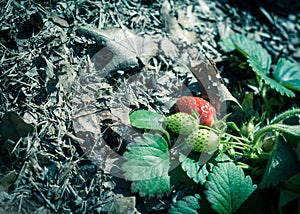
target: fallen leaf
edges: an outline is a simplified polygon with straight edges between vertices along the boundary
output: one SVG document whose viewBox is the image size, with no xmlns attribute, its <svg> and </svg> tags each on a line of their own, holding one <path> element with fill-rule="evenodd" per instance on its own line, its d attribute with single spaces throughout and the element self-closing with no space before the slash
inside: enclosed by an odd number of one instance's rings
<svg viewBox="0 0 300 214">
<path fill-rule="evenodd" d="M 161 16 L 162 22 L 163 22 L 167 32 L 169 32 L 172 38 L 187 42 L 188 44 L 192 44 L 197 42 L 198 41 L 197 36 L 194 30 L 194 26 L 196 21 L 197 21 L 197 17 L 192 13 L 191 8 L 192 7 L 188 7 L 188 10 L 186 11 L 187 15 L 185 15 L 181 14 L 185 11 L 181 11 L 180 15 L 178 19 L 171 15 L 171 11 L 173 10 L 168 0 L 167 0 L 163 2 L 161 9 Z M 190 24 L 193 23 L 193 25 Z"/>
<path fill-rule="evenodd" d="M 9 188 L 15 181 L 17 177 L 17 174 L 15 170 L 11 171 L 3 176 L 0 180 L 0 191 L 5 191 L 7 192 Z"/>
<path fill-rule="evenodd" d="M 59 25 L 59 26 L 67 28 L 68 26 L 69 28 L 69 23 L 64 19 L 60 17 L 56 14 L 52 14 L 51 18 L 54 23 Z"/>
<path fill-rule="evenodd" d="M 133 32 L 125 27 L 119 28 L 113 28 L 106 30 L 99 29 L 88 27 L 81 26 L 77 28 L 76 32 L 80 35 L 95 39 L 97 43 L 104 45 L 105 47 L 98 51 L 91 59 L 99 73 L 100 76 L 105 76 L 114 71 L 125 69 L 127 70 L 134 67 L 139 67 L 141 63 L 142 65 L 146 65 L 151 58 L 157 53 L 158 49 L 157 44 L 153 41 L 151 37 L 147 35 L 143 37 L 137 35 Z"/>
<path fill-rule="evenodd" d="M 30 22 L 32 25 L 34 27 L 38 29 L 41 29 L 43 26 L 44 25 L 43 18 L 42 14 L 40 12 L 36 12 L 36 13 L 30 15 Z"/>
<path fill-rule="evenodd" d="M 113 200 L 112 204 L 108 213 L 113 214 L 118 214 L 120 213 L 125 214 L 129 214 L 138 213 L 135 207 L 136 203 L 136 199 L 135 196 L 126 197 L 119 195 L 121 196 L 116 196 Z"/>
<path fill-rule="evenodd" d="M 181 49 L 184 51 L 180 54 L 181 56 L 181 60 L 190 70 L 193 74 L 197 80 L 200 88 L 200 90 L 204 97 L 208 99 L 216 109 L 217 111 L 223 111 L 223 109 L 221 110 L 221 104 L 226 101 L 232 101 L 236 103 L 240 106 L 240 105 L 236 98 L 232 96 L 232 95 L 224 84 L 222 79 L 217 69 L 210 60 L 205 57 L 205 55 L 201 54 L 199 50 L 195 47 L 191 46 Z"/>
<path fill-rule="evenodd" d="M 163 37 L 160 42 L 160 46 L 162 50 L 164 55 L 169 58 L 173 60 L 175 60 L 178 56 L 178 52 L 179 52 L 176 45 L 167 37 Z"/>
<path fill-rule="evenodd" d="M 18 141 L 21 137 L 25 137 L 29 134 L 34 132 L 35 130 L 34 126 L 23 121 L 23 119 L 15 112 L 7 112 L 1 120 L 0 125 L 0 129 L 1 141 L 4 142 L 9 139 L 14 141 Z"/>
</svg>

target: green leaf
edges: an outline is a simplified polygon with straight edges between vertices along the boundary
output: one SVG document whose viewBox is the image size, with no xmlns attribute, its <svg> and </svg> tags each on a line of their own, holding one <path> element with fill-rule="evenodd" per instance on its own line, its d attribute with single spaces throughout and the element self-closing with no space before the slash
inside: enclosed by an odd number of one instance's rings
<svg viewBox="0 0 300 214">
<path fill-rule="evenodd" d="M 252 185 L 252 179 L 248 176 L 245 177 L 243 170 L 231 162 L 224 162 L 222 163 L 218 163 L 216 167 L 213 168 L 212 172 L 208 176 L 208 180 L 205 185 L 207 189 L 205 192 L 205 194 L 212 207 L 217 213 L 222 214 L 229 214 L 235 212 L 244 202 L 252 193 L 256 189 L 256 185 Z"/>
<path fill-rule="evenodd" d="M 219 43 L 222 49 L 227 52 L 232 51 L 236 49 L 246 57 L 249 64 L 257 75 L 260 76 L 263 81 L 273 89 L 280 93 L 281 95 L 285 95 L 289 97 L 295 97 L 295 93 L 284 86 L 280 84 L 273 79 L 267 76 L 267 74 L 269 71 L 272 61 L 271 57 L 265 49 L 258 43 L 254 41 L 243 35 L 237 34 L 233 34 L 228 37 L 224 39 Z"/>
<path fill-rule="evenodd" d="M 233 41 L 235 39 L 231 39 L 237 35 L 238 34 L 233 34 L 229 36 L 225 38 L 224 38 L 218 43 L 223 51 L 227 52 L 231 52 L 237 49 L 236 48 L 236 47 Z"/>
<path fill-rule="evenodd" d="M 252 58 L 248 58 L 248 62 L 249 64 L 252 68 L 255 73 L 260 76 L 263 81 L 273 89 L 280 93 L 281 95 L 285 95 L 289 97 L 295 97 L 295 93 L 277 82 L 273 79 L 267 76 L 266 74 L 266 70 L 264 70 L 260 64 Z"/>
<path fill-rule="evenodd" d="M 222 49 L 227 52 L 230 52 L 236 49 L 244 55 L 245 57 L 250 58 L 256 61 L 264 70 L 268 71 L 270 67 L 272 60 L 271 62 L 271 57 L 265 49 L 258 43 L 257 43 L 253 40 L 243 35 L 239 34 L 231 34 L 230 36 L 224 39 L 219 43 Z"/>
<path fill-rule="evenodd" d="M 300 173 L 298 173 L 287 180 L 280 185 L 280 195 L 279 204 L 279 208 L 281 208 L 286 205 L 291 201 L 295 199 L 300 197 Z"/>
<path fill-rule="evenodd" d="M 199 161 L 194 160 L 188 157 L 181 153 L 180 152 L 179 161 L 181 162 L 181 166 L 188 176 L 194 180 L 194 182 L 199 183 L 202 185 L 206 182 L 206 178 L 209 173 L 209 172 L 206 167 L 208 166 L 205 164 L 201 167 L 199 163 Z"/>
<path fill-rule="evenodd" d="M 226 122 L 227 127 L 228 126 L 234 131 L 240 132 L 240 130 L 236 124 L 235 122 L 229 121 L 230 122 Z"/>
<path fill-rule="evenodd" d="M 274 78 L 282 85 L 290 89 L 300 91 L 300 64 L 295 62 L 292 62 L 288 60 L 281 58 L 280 58 L 277 64 L 276 68 L 274 72 Z"/>
<path fill-rule="evenodd" d="M 275 124 L 274 127 L 278 127 L 282 132 L 295 136 L 300 137 L 300 125 L 289 125 L 279 124 Z"/>
<path fill-rule="evenodd" d="M 196 210 L 200 209 L 199 201 L 200 199 L 200 195 L 196 194 L 195 196 L 187 196 L 183 198 L 183 199 L 176 202 L 174 206 L 170 209 L 168 211 L 169 214 L 196 214 L 200 213 Z"/>
<path fill-rule="evenodd" d="M 155 177 L 155 178 L 144 180 L 137 181 L 132 183 L 131 188 L 132 192 L 135 193 L 139 192 L 140 196 L 143 197 L 149 197 L 149 198 L 157 196 L 158 198 L 163 197 L 163 195 L 167 193 L 168 194 L 171 190 L 170 184 L 170 180 L 168 178 L 164 177 Z"/>
<path fill-rule="evenodd" d="M 277 186 L 280 182 L 294 175 L 299 172 L 300 167 L 299 162 L 297 158 L 296 152 L 293 149 L 290 144 L 284 142 L 283 143 L 279 137 L 277 140 L 275 149 L 271 157 L 268 162 L 266 169 L 260 184 L 260 188 L 263 189 L 267 188 L 271 185 L 273 186 Z"/>
<path fill-rule="evenodd" d="M 164 131 L 164 129 L 162 125 L 165 119 L 165 118 L 163 115 L 153 112 L 145 110 L 138 110 L 130 114 L 130 121 L 132 126 L 140 129 L 144 129 L 157 130 Z"/>
<path fill-rule="evenodd" d="M 127 148 L 130 150 L 124 153 L 125 162 L 122 166 L 122 170 L 124 171 L 124 175 L 126 179 L 132 181 L 132 192 L 139 192 L 141 196 L 150 197 L 154 197 L 156 194 L 159 198 L 165 193 L 169 193 L 171 189 L 170 184 L 170 178 L 168 174 L 169 167 L 170 163 L 169 156 L 168 145 L 165 139 L 161 135 L 157 134 L 153 135 L 146 132 L 142 137 L 137 137 L 134 143 L 129 144 Z"/>
</svg>

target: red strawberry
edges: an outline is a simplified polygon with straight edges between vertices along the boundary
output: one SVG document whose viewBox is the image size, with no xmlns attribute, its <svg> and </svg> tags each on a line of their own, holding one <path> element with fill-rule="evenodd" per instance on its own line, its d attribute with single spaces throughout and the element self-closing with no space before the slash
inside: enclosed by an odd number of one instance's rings
<svg viewBox="0 0 300 214">
<path fill-rule="evenodd" d="M 184 112 L 193 115 L 193 110 L 197 112 L 199 115 L 200 119 L 200 123 L 201 125 L 212 126 L 214 122 L 214 118 L 216 115 L 216 111 L 214 107 L 207 101 L 201 98 L 197 97 L 188 96 L 179 97 L 175 105 L 175 112 Z"/>
</svg>

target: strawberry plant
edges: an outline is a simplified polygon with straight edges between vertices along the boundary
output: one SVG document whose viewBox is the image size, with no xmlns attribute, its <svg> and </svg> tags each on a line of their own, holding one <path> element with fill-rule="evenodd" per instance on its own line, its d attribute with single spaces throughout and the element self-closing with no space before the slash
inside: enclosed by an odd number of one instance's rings
<svg viewBox="0 0 300 214">
<path fill-rule="evenodd" d="M 164 115 L 145 110 L 137 110 L 130 114 L 131 125 L 142 132 L 142 136 L 137 138 L 127 146 L 127 150 L 124 154 L 125 162 L 122 166 L 126 180 L 131 181 L 131 190 L 141 196 L 149 199 L 155 197 L 162 198 L 171 196 L 174 200 L 168 211 L 170 213 L 197 213 L 201 212 L 236 213 L 256 203 L 256 196 L 262 194 L 266 191 L 279 191 L 278 205 L 267 205 L 283 212 L 286 206 L 300 196 L 299 182 L 300 168 L 299 160 L 300 155 L 295 151 L 299 151 L 300 133 L 300 124 L 299 119 L 300 109 L 296 107 L 277 114 L 273 112 L 266 115 L 265 111 L 271 108 L 268 98 L 268 93 L 279 92 L 280 96 L 295 97 L 299 89 L 299 65 L 284 59 L 279 59 L 276 69 L 271 73 L 271 57 L 261 45 L 241 35 L 233 35 L 220 43 L 221 47 L 227 51 L 237 50 L 243 55 L 254 72 L 260 97 L 263 99 L 264 104 L 260 112 L 247 112 L 250 116 L 239 124 L 230 119 L 230 115 L 218 120 L 216 109 L 207 101 L 198 97 L 184 96 L 177 99 L 174 107 L 175 113 Z M 254 98 L 249 92 L 242 103 L 243 108 L 252 110 L 249 106 Z M 258 212 L 268 208 L 262 206 L 252 206 L 253 212 Z M 290 123 L 291 118 L 297 118 L 296 122 Z M 177 197 L 180 192 L 186 192 L 183 196 Z M 191 188 L 191 182 L 193 183 L 196 188 Z M 272 120 L 270 115 L 275 115 Z M 229 118 L 227 123 L 224 118 Z"/>
<path fill-rule="evenodd" d="M 300 89 L 300 64 L 281 57 L 272 66 L 272 57 L 262 45 L 243 35 L 237 34 L 233 34 L 226 38 L 225 38 L 219 42 L 221 49 L 227 53 L 231 53 L 236 51 L 242 55 L 245 59 L 240 59 L 241 63 L 239 66 L 244 67 L 244 60 L 248 64 L 254 73 L 255 77 L 255 81 L 249 80 L 248 84 L 261 96 L 264 106 L 262 110 L 268 114 L 267 116 L 273 115 L 274 111 L 273 105 L 283 105 L 285 101 L 285 97 L 290 98 L 295 98 Z M 276 101 L 274 97 L 270 101 L 270 94 L 274 92 L 281 94 Z"/>
<path fill-rule="evenodd" d="M 131 181 L 131 192 L 138 192 L 142 197 L 149 198 L 154 197 L 163 198 L 175 192 L 189 187 L 178 186 L 171 181 L 175 179 L 171 166 L 177 162 L 180 168 L 186 175 L 190 179 L 197 185 L 201 185 L 203 190 L 195 190 L 193 195 L 187 195 L 179 200 L 169 209 L 169 213 L 196 213 L 200 210 L 210 209 L 220 213 L 233 213 L 241 209 L 243 205 L 254 192 L 267 188 L 271 185 L 281 188 L 281 182 L 286 182 L 286 178 L 292 178 L 283 186 L 288 186 L 289 190 L 282 190 L 281 207 L 293 199 L 295 195 L 289 195 L 291 190 L 300 171 L 298 167 L 299 163 L 295 165 L 295 154 L 294 150 L 298 144 L 290 141 L 284 142 L 283 136 L 300 139 L 300 124 L 294 125 L 282 124 L 283 120 L 300 114 L 300 109 L 293 109 L 278 115 L 264 126 L 260 123 L 254 123 L 253 119 L 243 125 L 243 133 L 234 122 L 217 121 L 211 126 L 206 126 L 198 122 L 200 115 L 195 111 L 196 107 L 193 103 L 189 113 L 178 112 L 167 116 L 145 110 L 136 110 L 130 116 L 131 125 L 142 131 L 143 135 L 128 145 L 127 150 L 124 154 L 125 162 L 122 166 L 126 180 Z M 266 137 L 270 138 L 271 135 L 274 142 L 272 153 L 265 151 Z M 275 161 L 284 162 L 289 169 L 289 173 L 281 174 L 283 169 L 274 167 Z M 201 158 L 206 154 L 210 154 L 207 161 L 201 164 Z M 239 134 L 234 135 L 229 132 L 235 126 Z M 256 179 L 260 177 L 260 183 Z M 184 99 L 195 99 L 185 97 Z"/>
</svg>

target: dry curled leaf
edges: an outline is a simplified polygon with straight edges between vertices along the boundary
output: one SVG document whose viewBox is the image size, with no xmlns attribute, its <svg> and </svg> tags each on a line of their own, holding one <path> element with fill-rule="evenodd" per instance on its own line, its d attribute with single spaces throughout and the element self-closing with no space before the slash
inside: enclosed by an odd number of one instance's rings
<svg viewBox="0 0 300 214">
<path fill-rule="evenodd" d="M 17 174 L 15 170 L 13 170 L 6 174 L 2 177 L 1 176 L 0 183 L 0 191 L 2 191 L 2 190 L 7 192 L 8 191 L 10 186 L 14 183 L 17 177 Z"/>
<path fill-rule="evenodd" d="M 27 124 L 16 112 L 9 112 L 4 115 L 5 116 L 1 119 L 0 128 L 1 141 L 4 142 L 9 139 L 14 141 L 18 141 L 21 137 L 25 137 L 29 134 L 34 132 L 35 128 L 31 124 Z"/>
<path fill-rule="evenodd" d="M 151 37 L 147 35 L 143 37 L 137 35 L 133 32 L 125 27 L 119 28 L 114 28 L 106 30 L 99 29 L 87 27 L 81 27 L 77 28 L 76 32 L 80 35 L 95 39 L 97 43 L 101 44 L 105 47 L 98 51 L 92 58 L 95 67 L 99 72 L 99 76 L 105 76 L 114 71 L 122 69 L 123 70 L 127 70 L 134 67 L 139 67 L 142 63 L 142 65 L 146 65 L 151 58 L 155 55 L 158 49 L 157 44 L 153 41 Z"/>
<path fill-rule="evenodd" d="M 67 27 L 65 28 L 69 27 L 69 23 L 64 19 L 60 17 L 56 14 L 52 14 L 51 18 L 54 23 L 57 24 L 62 27 Z"/>
<path fill-rule="evenodd" d="M 167 0 L 163 2 L 161 9 L 161 18 L 165 26 L 167 32 L 169 32 L 171 36 L 175 39 L 179 39 L 190 44 L 196 43 L 198 40 L 197 41 L 197 36 L 193 28 L 197 20 L 197 18 L 193 12 L 192 14 L 192 7 L 188 7 L 186 11 L 180 11 L 179 16 L 180 17 L 176 18 L 171 14 L 172 9 L 170 4 L 168 0 Z M 184 12 L 187 14 L 183 15 L 183 13 Z"/>
<path fill-rule="evenodd" d="M 138 213 L 135 207 L 136 203 L 136 199 L 135 196 L 127 197 L 125 197 L 121 195 L 120 196 L 116 196 L 113 200 L 112 204 L 110 208 L 109 213 L 114 214 L 120 213 L 120 211 L 122 211 L 121 213 L 127 214 Z"/>
<path fill-rule="evenodd" d="M 210 101 L 217 111 L 220 111 L 221 104 L 226 101 L 232 101 L 236 103 L 240 106 L 237 100 L 232 95 L 224 84 L 219 72 L 212 62 L 203 55 L 197 47 L 187 46 L 188 47 L 181 48 L 180 59 L 189 69 L 193 74 L 197 80 L 200 88 L 200 90 L 203 96 L 210 100 Z"/>
</svg>

